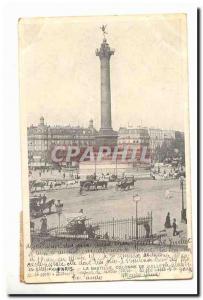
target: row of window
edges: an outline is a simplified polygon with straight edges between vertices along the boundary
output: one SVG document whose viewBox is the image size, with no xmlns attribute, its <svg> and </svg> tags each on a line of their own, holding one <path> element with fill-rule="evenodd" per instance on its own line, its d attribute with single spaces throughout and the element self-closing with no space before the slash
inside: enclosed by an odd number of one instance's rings
<svg viewBox="0 0 203 300">
<path fill-rule="evenodd" d="M 124 139 L 123 140 L 121 139 L 120 138 L 118 142 L 121 144 L 143 144 L 149 141 L 144 140 L 140 140 L 142 139 L 138 140 L 134 140 L 128 139 L 130 140 Z"/>
<path fill-rule="evenodd" d="M 77 144 L 92 144 L 93 142 L 93 140 L 67 140 L 69 141 L 65 140 L 54 140 L 50 141 L 44 140 L 46 141 L 42 140 L 31 140 L 33 141 L 28 141 L 28 145 L 30 146 L 39 145 L 44 145 L 59 144 L 63 145 L 64 144 L 68 145 Z"/>
<path fill-rule="evenodd" d="M 79 134 L 71 134 L 67 135 L 63 134 L 43 134 L 37 133 L 35 134 L 28 134 L 28 139 L 37 139 L 35 138 L 40 139 L 74 139 L 87 138 L 87 139 L 91 137 L 92 136 L 91 133 L 84 133 L 77 135 Z"/>
<path fill-rule="evenodd" d="M 93 141 L 78 141 L 80 142 L 72 141 L 68 141 L 70 142 L 63 141 L 49 142 L 48 144 L 40 141 L 36 141 L 34 142 L 29 142 L 28 145 L 28 149 L 31 150 L 39 150 L 37 149 L 47 150 L 47 146 L 48 147 L 52 145 L 64 145 L 71 146 L 75 145 L 84 146 L 90 146 L 94 144 Z"/>
</svg>

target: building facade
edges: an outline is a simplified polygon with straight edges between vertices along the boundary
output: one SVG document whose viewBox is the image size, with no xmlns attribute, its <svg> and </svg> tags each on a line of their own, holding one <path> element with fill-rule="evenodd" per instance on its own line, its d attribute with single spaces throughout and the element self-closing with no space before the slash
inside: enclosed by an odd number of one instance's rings
<svg viewBox="0 0 203 300">
<path fill-rule="evenodd" d="M 118 144 L 133 144 L 142 146 L 146 146 L 148 147 L 150 143 L 150 137 L 148 131 L 149 130 L 145 127 L 141 127 L 133 128 L 120 127 L 118 133 Z"/>
<path fill-rule="evenodd" d="M 67 146 L 78 146 L 82 148 L 89 146 L 98 146 L 97 142 L 98 132 L 94 127 L 93 120 L 89 120 L 89 126 L 86 128 L 78 126 L 54 126 L 46 125 L 42 116 L 38 125 L 36 126 L 31 125 L 27 128 L 28 146 L 28 157 L 29 163 L 36 161 L 43 163 L 48 162 L 50 158 L 49 153 L 52 148 L 56 145 Z M 179 151 L 184 157 L 184 133 L 179 131 L 169 130 L 164 130 L 155 128 L 139 127 L 133 128 L 121 127 L 118 131 L 118 138 L 117 142 L 118 146 L 129 145 L 137 145 L 139 150 L 146 146 L 150 153 L 152 160 L 155 158 L 155 153 L 157 149 L 160 149 L 163 144 L 168 145 L 173 144 L 175 148 L 179 149 Z"/>
<path fill-rule="evenodd" d="M 48 160 L 48 153 L 51 148 L 55 145 L 77 146 L 84 147 L 88 146 L 95 145 L 95 137 L 97 133 L 96 129 L 95 129 L 93 124 L 93 120 L 90 120 L 88 128 L 84 128 L 79 126 L 49 126 L 44 123 L 44 119 L 42 116 L 38 125 L 36 126 L 31 126 L 27 128 L 28 146 L 28 157 L 29 161 L 37 159 L 43 162 Z"/>
<path fill-rule="evenodd" d="M 176 131 L 174 130 L 167 130 L 156 128 L 150 128 L 148 129 L 150 140 L 150 148 L 153 154 L 157 147 L 161 147 L 165 141 L 168 144 L 170 144 L 171 141 L 175 140 L 176 136 Z"/>
<path fill-rule="evenodd" d="M 184 132 L 172 130 L 168 130 L 153 128 L 149 128 L 150 144 L 150 148 L 151 152 L 152 160 L 157 160 L 159 161 L 164 155 L 163 151 L 164 153 L 165 151 L 165 156 L 173 157 L 175 152 L 180 154 L 178 155 L 184 157 L 185 147 Z"/>
</svg>

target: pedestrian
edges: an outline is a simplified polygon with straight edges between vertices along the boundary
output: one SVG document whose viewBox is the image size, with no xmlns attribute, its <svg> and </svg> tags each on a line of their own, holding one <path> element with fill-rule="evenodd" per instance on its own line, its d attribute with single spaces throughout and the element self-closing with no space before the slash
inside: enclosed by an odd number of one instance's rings
<svg viewBox="0 0 203 300">
<path fill-rule="evenodd" d="M 88 237 L 90 240 L 91 238 L 94 239 L 95 237 L 95 233 L 94 229 L 92 225 L 90 225 L 87 231 Z"/>
<path fill-rule="evenodd" d="M 173 228 L 173 236 L 176 236 L 177 234 L 177 227 L 176 220 L 174 217 L 172 226 Z"/>
<path fill-rule="evenodd" d="M 104 235 L 104 239 L 107 240 L 109 240 L 109 236 L 107 231 Z"/>
<path fill-rule="evenodd" d="M 144 227 L 146 231 L 146 238 L 149 238 L 150 236 L 150 226 L 148 222 L 145 222 L 144 225 Z"/>
<path fill-rule="evenodd" d="M 165 226 L 166 230 L 167 228 L 171 228 L 170 218 L 170 214 L 169 211 L 166 217 Z"/>
<path fill-rule="evenodd" d="M 40 220 L 42 224 L 41 223 L 41 228 L 40 232 L 41 234 L 46 235 L 47 233 L 47 218 L 45 214 L 41 220 Z"/>
<path fill-rule="evenodd" d="M 63 173 L 63 177 L 65 180 L 65 173 Z"/>
</svg>

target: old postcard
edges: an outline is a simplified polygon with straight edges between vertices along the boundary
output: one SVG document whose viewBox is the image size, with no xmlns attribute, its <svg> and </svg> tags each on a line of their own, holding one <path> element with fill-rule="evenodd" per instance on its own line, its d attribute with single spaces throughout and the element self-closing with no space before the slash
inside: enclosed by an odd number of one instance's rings
<svg viewBox="0 0 203 300">
<path fill-rule="evenodd" d="M 192 229 L 190 179 L 189 117 L 188 97 L 187 36 L 187 17 L 183 14 L 148 14 L 150 15 L 77 17 L 57 17 L 25 18 L 19 19 L 19 67 L 21 114 L 22 170 L 23 207 L 21 253 L 21 280 L 28 283 L 166 279 L 192 279 Z"/>
</svg>

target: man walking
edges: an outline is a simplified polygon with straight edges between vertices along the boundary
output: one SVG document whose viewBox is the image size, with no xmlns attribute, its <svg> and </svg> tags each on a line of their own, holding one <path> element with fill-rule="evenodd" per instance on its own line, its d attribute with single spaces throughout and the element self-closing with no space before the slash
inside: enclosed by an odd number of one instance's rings
<svg viewBox="0 0 203 300">
<path fill-rule="evenodd" d="M 176 220 L 174 217 L 172 226 L 173 228 L 173 236 L 176 236 L 177 234 L 177 227 Z"/>
</svg>

